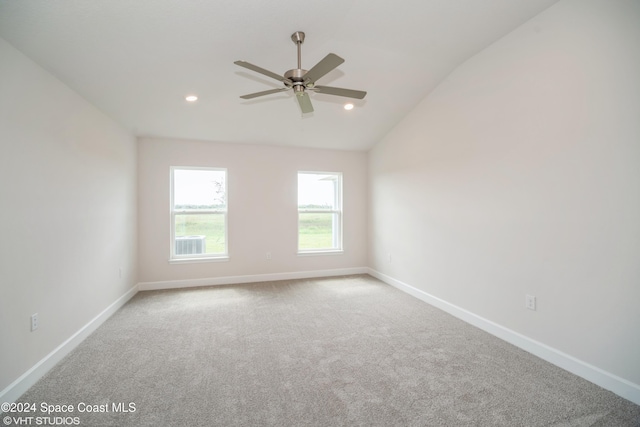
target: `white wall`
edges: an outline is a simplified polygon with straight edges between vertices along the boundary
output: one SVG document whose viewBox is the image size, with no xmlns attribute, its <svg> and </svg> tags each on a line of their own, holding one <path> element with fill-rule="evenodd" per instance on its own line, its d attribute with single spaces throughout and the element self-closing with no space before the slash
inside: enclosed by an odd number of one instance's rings
<svg viewBox="0 0 640 427">
<path fill-rule="evenodd" d="M 139 279 L 144 283 L 152 282 L 183 281 L 240 276 L 253 276 L 284 273 L 360 268 L 366 267 L 367 255 L 366 227 L 367 215 L 367 153 L 361 152 L 303 149 L 254 145 L 151 138 L 140 138 L 138 144 Z M 229 261 L 181 264 L 169 264 L 170 233 L 169 198 L 170 166 L 200 166 L 228 168 L 228 239 L 230 256 Z M 344 254 L 336 255 L 297 256 L 297 171 L 316 171 L 343 172 L 344 224 Z M 266 260 L 266 252 L 271 252 L 272 260 Z"/>
<path fill-rule="evenodd" d="M 0 38 L 0 388 L 1 392 L 133 287 L 136 282 L 136 151 L 134 138 L 78 95 Z M 40 325 L 38 331 L 30 332 L 30 315 L 39 313 Z"/>
<path fill-rule="evenodd" d="M 572 0 L 560 2 L 460 66 L 370 153 L 370 266 L 377 271 L 633 383 L 640 383 L 640 138 L 640 2 L 632 0 Z M 525 293 L 537 296 L 538 311 L 524 309 Z"/>
</svg>

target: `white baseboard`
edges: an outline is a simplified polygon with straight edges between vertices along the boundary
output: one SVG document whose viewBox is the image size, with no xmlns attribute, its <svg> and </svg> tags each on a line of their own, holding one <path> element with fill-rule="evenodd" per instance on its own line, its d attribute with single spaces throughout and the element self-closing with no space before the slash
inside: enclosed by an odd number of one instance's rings
<svg viewBox="0 0 640 427">
<path fill-rule="evenodd" d="M 52 368 L 75 348 L 139 291 L 138 290 L 137 284 L 100 313 L 73 335 L 37 363 L 12 383 L 0 392 L 0 402 L 14 402 L 41 378 Z"/>
<path fill-rule="evenodd" d="M 589 381 L 620 396 L 640 406 L 640 386 L 578 359 L 542 343 L 525 336 L 432 295 L 370 268 L 368 273 L 382 281 L 419 299 L 493 335 L 555 365 Z"/>
<path fill-rule="evenodd" d="M 361 274 L 368 274 L 369 270 L 367 267 L 357 267 L 351 268 L 325 270 L 277 273 L 235 276 L 216 277 L 197 279 L 145 282 L 138 283 L 138 289 L 141 291 L 183 288 L 195 287 L 238 284 L 270 281 L 300 279 L 308 278 L 327 277 Z"/>
</svg>

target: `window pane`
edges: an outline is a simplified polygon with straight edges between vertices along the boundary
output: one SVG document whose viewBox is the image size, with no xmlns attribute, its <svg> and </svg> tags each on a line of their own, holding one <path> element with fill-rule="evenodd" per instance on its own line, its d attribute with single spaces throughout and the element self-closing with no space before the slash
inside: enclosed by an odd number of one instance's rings
<svg viewBox="0 0 640 427">
<path fill-rule="evenodd" d="M 337 192 L 336 192 L 338 176 L 333 174 L 298 173 L 298 207 L 309 209 L 318 208 L 335 209 L 337 206 Z"/>
<path fill-rule="evenodd" d="M 335 248 L 334 241 L 334 220 L 336 215 L 332 213 L 299 213 L 299 250 L 322 249 L 331 249 Z"/>
<path fill-rule="evenodd" d="M 175 214 L 175 255 L 198 254 L 221 254 L 226 253 L 225 236 L 225 222 L 226 214 L 206 213 L 208 214 Z"/>
<path fill-rule="evenodd" d="M 174 209 L 205 209 L 226 208 L 226 196 L 225 171 L 221 170 L 176 169 L 174 172 L 173 182 L 174 198 Z"/>
</svg>

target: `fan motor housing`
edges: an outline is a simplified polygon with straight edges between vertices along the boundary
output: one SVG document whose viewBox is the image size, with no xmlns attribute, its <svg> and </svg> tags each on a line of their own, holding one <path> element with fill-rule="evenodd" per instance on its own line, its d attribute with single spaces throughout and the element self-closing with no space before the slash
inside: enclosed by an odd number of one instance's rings
<svg viewBox="0 0 640 427">
<path fill-rule="evenodd" d="M 285 78 L 295 83 L 296 82 L 303 82 L 304 80 L 304 76 L 307 72 L 307 70 L 301 69 L 291 69 L 293 70 L 288 70 L 284 75 Z"/>
</svg>

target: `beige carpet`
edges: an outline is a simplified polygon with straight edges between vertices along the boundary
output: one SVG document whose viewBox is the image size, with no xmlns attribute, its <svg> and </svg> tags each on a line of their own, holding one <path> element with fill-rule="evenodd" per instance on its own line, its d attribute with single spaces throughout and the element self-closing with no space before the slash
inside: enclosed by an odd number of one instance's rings
<svg viewBox="0 0 640 427">
<path fill-rule="evenodd" d="M 47 415 L 76 421 L 83 426 L 630 426 L 640 426 L 640 407 L 523 351 L 366 275 L 336 278 L 289 281 L 139 293 L 22 397 L 21 402 L 74 405 L 74 413 L 54 413 Z M 87 405 L 104 412 L 78 412 Z M 125 407 L 130 412 L 114 412 Z"/>
</svg>

